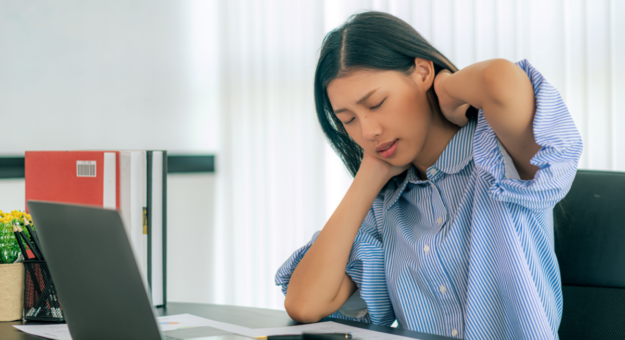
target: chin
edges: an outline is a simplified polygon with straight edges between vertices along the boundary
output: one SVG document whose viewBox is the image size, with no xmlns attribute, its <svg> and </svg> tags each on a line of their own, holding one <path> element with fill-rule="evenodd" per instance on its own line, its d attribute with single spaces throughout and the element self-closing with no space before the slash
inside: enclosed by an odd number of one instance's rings
<svg viewBox="0 0 625 340">
<path fill-rule="evenodd" d="M 394 157 L 393 159 L 388 160 L 383 158 L 383 160 L 384 160 L 390 164 L 397 167 L 402 167 L 410 164 L 413 162 L 409 159 L 407 159 L 398 157 Z"/>
</svg>

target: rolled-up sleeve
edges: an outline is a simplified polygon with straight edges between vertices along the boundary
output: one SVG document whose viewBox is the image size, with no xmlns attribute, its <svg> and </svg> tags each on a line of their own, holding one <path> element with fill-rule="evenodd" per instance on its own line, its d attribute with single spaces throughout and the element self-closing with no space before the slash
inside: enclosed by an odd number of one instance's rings
<svg viewBox="0 0 625 340">
<path fill-rule="evenodd" d="M 346 272 L 359 288 L 354 294 L 339 310 L 327 317 L 385 325 L 390 325 L 394 322 L 395 317 L 388 294 L 385 278 L 384 263 L 384 255 L 381 238 L 377 230 L 374 211 L 372 207 L 355 238 L 346 268 Z M 278 269 L 275 279 L 275 284 L 280 285 L 285 296 L 287 291 L 289 282 L 293 272 L 310 247 L 314 242 L 319 232 L 317 232 L 307 244 L 293 253 L 289 259 Z"/>
<path fill-rule="evenodd" d="M 533 123 L 533 129 L 535 142 L 542 147 L 529 162 L 539 168 L 532 180 L 522 180 L 512 175 L 514 168 L 508 155 L 484 117 L 483 110 L 478 113 L 478 121 L 473 144 L 475 166 L 493 176 L 494 180 L 488 193 L 496 200 L 518 204 L 533 210 L 542 210 L 551 208 L 566 195 L 574 178 L 583 147 L 581 137 L 567 108 L 559 92 L 531 65 L 525 60 L 515 63 L 526 72 L 533 86 L 536 103 L 536 110 Z"/>
</svg>

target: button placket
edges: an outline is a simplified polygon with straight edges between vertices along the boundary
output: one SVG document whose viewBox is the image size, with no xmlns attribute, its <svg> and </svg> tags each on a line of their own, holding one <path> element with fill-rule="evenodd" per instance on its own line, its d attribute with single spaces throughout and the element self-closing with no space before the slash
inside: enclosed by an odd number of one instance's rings
<svg viewBox="0 0 625 340">
<path fill-rule="evenodd" d="M 437 294 L 439 298 L 440 303 L 445 306 L 444 309 L 448 311 L 445 315 L 445 322 L 447 330 L 451 329 L 451 336 L 456 337 L 459 333 L 458 329 L 460 329 L 462 325 L 459 325 L 458 322 L 461 322 L 463 314 L 462 315 L 461 307 L 451 286 L 450 283 L 444 283 L 439 285 Z"/>
<path fill-rule="evenodd" d="M 435 292 L 435 296 L 442 306 L 445 313 L 445 322 L 448 332 L 452 329 L 458 329 L 457 321 L 462 319 L 462 314 L 461 307 L 454 291 L 452 285 L 447 276 L 438 255 L 438 248 L 435 246 L 439 237 L 435 236 L 433 238 L 429 237 L 424 239 L 423 249 L 426 255 L 422 256 L 422 265 L 421 270 L 428 274 L 428 281 L 432 283 L 432 288 Z M 430 252 L 425 252 L 426 246 Z"/>
<path fill-rule="evenodd" d="M 455 337 L 461 333 L 462 324 L 458 324 L 462 319 L 463 314 L 460 302 L 458 300 L 457 295 L 438 255 L 439 247 L 444 245 L 445 234 L 439 233 L 447 221 L 447 210 L 437 186 L 432 183 L 431 188 L 431 204 L 433 216 L 433 223 L 436 227 L 437 232 L 432 241 L 428 245 L 431 247 L 427 257 L 433 259 L 429 263 L 433 271 L 432 281 L 436 290 L 436 295 L 446 311 L 445 316 L 445 321 L 447 332 L 457 331 Z"/>
<path fill-rule="evenodd" d="M 434 225 L 439 231 L 445 223 L 447 218 L 447 210 L 441 196 L 437 186 L 432 183 L 431 186 L 431 207 L 434 221 Z"/>
<path fill-rule="evenodd" d="M 440 257 L 441 246 L 444 246 L 445 236 L 440 233 L 448 218 L 446 206 L 437 185 L 433 181 L 442 176 L 439 171 L 432 168 L 428 173 L 428 179 L 417 181 L 415 177 L 408 180 L 415 180 L 415 183 L 410 182 L 414 193 L 410 202 L 421 209 L 422 220 L 420 222 L 419 237 L 412 239 L 418 242 L 413 249 L 418 257 L 414 268 L 422 275 L 423 283 L 430 288 L 432 293 L 439 302 L 440 310 L 443 314 L 444 334 L 451 337 L 452 329 L 456 330 L 457 334 L 462 334 L 463 320 L 462 306 L 458 299 L 457 294 L 452 282 L 455 282 L 447 274 Z M 413 202 L 414 198 L 418 202 Z M 441 285 L 443 288 L 441 293 Z"/>
</svg>

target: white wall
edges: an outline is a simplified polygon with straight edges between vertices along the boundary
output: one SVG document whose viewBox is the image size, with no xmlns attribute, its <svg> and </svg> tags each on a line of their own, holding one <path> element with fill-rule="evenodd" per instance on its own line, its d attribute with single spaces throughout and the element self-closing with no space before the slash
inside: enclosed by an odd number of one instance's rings
<svg viewBox="0 0 625 340">
<path fill-rule="evenodd" d="M 209 67 L 196 68 L 195 57 L 199 45 L 193 38 L 203 38 L 191 35 L 186 1 L 142 0 L 116 1 L 82 1 L 78 0 L 38 1 L 4 0 L 0 2 L 0 119 L 3 127 L 0 136 L 0 155 L 20 154 L 27 150 L 76 149 L 166 149 L 170 151 L 214 151 L 218 150 L 217 113 L 211 106 L 217 94 L 209 88 L 214 75 Z M 199 76 L 204 82 L 195 82 Z"/>
<path fill-rule="evenodd" d="M 0 182 L 0 210 L 7 212 L 7 211 L 18 210 L 25 210 L 25 183 L 24 179 L 2 179 Z"/>
</svg>

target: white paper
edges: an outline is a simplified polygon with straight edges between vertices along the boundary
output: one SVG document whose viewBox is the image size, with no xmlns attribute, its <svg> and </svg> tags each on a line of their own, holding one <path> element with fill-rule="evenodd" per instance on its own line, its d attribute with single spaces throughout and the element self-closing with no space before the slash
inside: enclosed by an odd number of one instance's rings
<svg viewBox="0 0 625 340">
<path fill-rule="evenodd" d="M 249 330 L 246 334 L 242 334 L 250 337 L 265 336 L 288 334 L 301 334 L 305 332 L 316 333 L 348 333 L 352 335 L 352 338 L 360 340 L 419 340 L 414 338 L 379 332 L 346 325 L 330 321 L 328 322 L 324 322 L 309 324 L 277 328 L 255 329 Z"/>
<path fill-rule="evenodd" d="M 243 334 L 252 330 L 246 327 L 236 325 L 212 320 L 189 314 L 181 314 L 177 315 L 157 317 L 157 322 L 161 331 L 167 331 L 187 328 L 196 327 L 201 327 L 206 326 L 211 327 L 232 333 Z"/>
<path fill-rule="evenodd" d="M 67 324 L 58 324 L 56 325 L 15 325 L 13 326 L 23 332 L 33 335 L 49 339 L 64 340 L 72 340 Z"/>
<path fill-rule="evenodd" d="M 207 326 L 238 334 L 248 333 L 251 329 L 244 327 L 226 323 L 215 321 L 189 314 L 178 314 L 180 315 L 165 316 L 157 317 L 157 323 L 161 331 L 169 331 L 188 328 Z M 67 324 L 58 324 L 54 325 L 15 325 L 13 326 L 23 332 L 48 339 L 61 340 L 72 340 Z"/>
<path fill-rule="evenodd" d="M 225 323 L 204 318 L 189 314 L 181 314 L 177 315 L 157 317 L 157 321 L 159 328 L 163 331 L 169 331 L 188 328 L 206 326 L 249 337 L 291 334 L 300 334 L 305 332 L 328 333 L 350 333 L 354 339 L 363 340 L 418 340 L 418 339 L 368 330 L 333 322 L 325 322 L 277 328 L 251 329 L 246 327 Z M 60 340 L 72 340 L 66 323 L 61 325 L 14 325 L 14 327 L 26 333 L 49 339 Z"/>
</svg>

